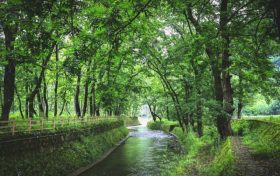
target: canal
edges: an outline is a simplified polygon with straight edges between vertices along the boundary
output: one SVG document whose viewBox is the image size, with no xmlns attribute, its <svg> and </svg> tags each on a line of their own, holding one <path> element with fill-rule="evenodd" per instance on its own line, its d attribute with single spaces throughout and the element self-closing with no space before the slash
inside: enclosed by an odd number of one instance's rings
<svg viewBox="0 0 280 176">
<path fill-rule="evenodd" d="M 127 176 L 125 175 L 134 176 L 144 176 L 150 175 L 152 176 L 159 175 L 169 168 L 175 160 L 175 154 L 168 149 L 168 145 L 173 139 L 173 137 L 161 131 L 154 131 L 150 130 L 145 126 L 136 126 L 134 127 L 129 127 L 130 132 L 129 134 L 130 136 L 126 142 L 120 146 L 114 151 L 104 160 L 82 174 L 80 176 Z"/>
</svg>

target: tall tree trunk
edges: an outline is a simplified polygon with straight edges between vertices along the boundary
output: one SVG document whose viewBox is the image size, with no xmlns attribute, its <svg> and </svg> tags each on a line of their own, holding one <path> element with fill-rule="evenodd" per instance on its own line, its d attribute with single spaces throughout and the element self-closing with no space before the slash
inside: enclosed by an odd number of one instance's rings
<svg viewBox="0 0 280 176">
<path fill-rule="evenodd" d="M 222 75 L 223 95 L 224 104 L 223 102 L 223 108 L 226 113 L 223 118 L 224 124 L 226 128 L 225 129 L 223 136 L 220 137 L 224 138 L 231 135 L 231 128 L 230 123 L 232 115 L 234 110 L 233 105 L 233 90 L 231 86 L 231 77 L 229 72 L 230 62 L 229 58 L 230 56 L 229 52 L 230 42 L 227 25 L 228 21 L 228 0 L 222 0 L 220 6 L 220 30 L 224 45 L 223 44 L 222 63 Z"/>
<path fill-rule="evenodd" d="M 54 96 L 54 117 L 58 116 L 57 115 L 58 101 L 58 82 L 59 76 L 58 69 L 59 53 L 58 45 L 57 43 L 55 48 L 56 50 L 56 70 L 55 81 Z"/>
<path fill-rule="evenodd" d="M 275 23 L 278 33 L 278 40 L 280 40 L 280 1 L 278 0 L 273 0 L 267 4 L 270 4 L 272 9 L 270 9 L 274 11 L 274 12 L 273 15 L 274 15 L 273 19 L 274 18 Z"/>
<path fill-rule="evenodd" d="M 2 87 L 0 83 L 0 108 L 2 112 L 3 107 L 3 103 L 2 94 Z M 2 76 L 0 81 L 2 82 Z"/>
<path fill-rule="evenodd" d="M 20 102 L 22 102 L 18 91 L 16 86 L 15 85 L 15 90 L 18 100 L 19 105 L 19 109 L 22 119 L 24 119 L 24 115 L 22 109 L 22 103 Z"/>
<path fill-rule="evenodd" d="M 100 116 L 100 102 L 98 102 L 96 108 L 96 116 Z"/>
<path fill-rule="evenodd" d="M 169 108 L 170 107 L 166 106 L 166 116 L 168 120 L 170 120 L 169 113 Z"/>
<path fill-rule="evenodd" d="M 39 115 L 40 117 L 44 117 L 44 110 L 43 103 L 40 92 L 40 89 L 39 89 L 36 95 L 37 95 L 37 99 L 39 110 Z"/>
<path fill-rule="evenodd" d="M 201 92 L 199 87 L 197 87 L 198 101 L 197 99 L 196 108 L 197 124 L 197 132 L 200 138 L 201 137 L 203 136 L 203 123 L 202 118 L 203 110 L 201 96 Z"/>
<path fill-rule="evenodd" d="M 47 66 L 48 63 L 51 57 L 53 50 L 54 46 L 55 48 L 55 43 L 52 44 L 54 45 L 52 45 L 46 58 L 43 60 L 42 67 L 39 77 L 36 82 L 36 84 L 34 88 L 31 92 L 28 97 L 29 111 L 29 118 L 33 118 L 34 113 L 36 113 L 34 109 L 34 100 L 37 93 L 41 86 L 42 81 L 44 77 Z"/>
<path fill-rule="evenodd" d="M 154 122 L 156 122 L 156 117 L 153 112 L 151 105 L 148 103 L 149 110 L 152 116 Z"/>
<path fill-rule="evenodd" d="M 223 88 L 224 104 L 224 108 L 225 112 L 227 112 L 229 116 L 230 119 L 232 115 L 234 110 L 233 105 L 233 90 L 231 84 L 231 78 L 230 74 L 228 70 L 230 66 L 229 55 L 229 40 L 226 45 L 226 48 L 223 54 L 223 70 L 222 74 L 223 80 L 222 78 L 223 84 Z"/>
<path fill-rule="evenodd" d="M 237 118 L 240 119 L 241 119 L 241 114 L 243 106 L 242 99 L 239 99 L 238 101 L 237 114 Z"/>
<path fill-rule="evenodd" d="M 90 116 L 93 117 L 94 116 L 93 105 L 93 97 L 91 92 L 90 95 L 89 99 L 90 107 Z"/>
<path fill-rule="evenodd" d="M 224 66 L 226 66 L 225 60 L 228 53 L 229 42 L 227 43 L 228 40 L 224 40 L 226 44 L 223 50 L 222 56 L 222 62 L 218 55 L 214 54 L 211 49 L 211 45 L 206 45 L 206 52 L 210 60 L 211 68 L 214 81 L 214 91 L 215 99 L 217 103 L 217 107 L 216 111 L 217 111 L 216 125 L 221 138 L 225 139 L 226 137 L 231 135 L 230 118 L 224 115 L 224 110 L 231 112 L 229 108 L 228 104 L 231 104 L 231 93 L 230 95 L 231 89 L 230 78 L 229 74 L 224 74 L 222 79 L 221 75 L 222 73 L 220 63 L 223 63 Z M 219 28 L 221 35 L 223 39 L 228 35 L 227 27 L 228 19 L 227 13 L 228 0 L 221 0 L 220 5 L 220 24 Z M 193 14 L 191 4 L 187 7 L 187 14 L 185 14 L 187 20 L 190 20 L 193 25 L 198 33 L 202 33 L 202 29 L 198 21 Z M 225 95 L 227 107 L 226 105 L 225 109 L 223 105 L 224 101 L 223 88 L 223 84 L 225 84 L 225 91 L 228 95 Z M 224 70 L 224 71 L 228 72 L 228 69 Z"/>
<path fill-rule="evenodd" d="M 96 110 L 96 100 L 95 85 L 95 81 L 93 81 L 91 86 L 90 101 L 90 114 L 91 116 L 95 116 Z"/>
<path fill-rule="evenodd" d="M 95 116 L 96 107 L 95 96 L 95 82 L 94 80 L 91 84 L 91 87 L 89 101 L 89 110 L 90 116 Z"/>
<path fill-rule="evenodd" d="M 191 126 L 193 131 L 196 131 L 195 122 L 194 118 L 193 115 L 194 117 L 193 113 L 189 113 L 189 117 L 190 123 Z"/>
<path fill-rule="evenodd" d="M 82 115 L 84 117 L 86 113 L 87 109 L 88 102 L 87 104 L 88 100 L 88 93 L 89 79 L 87 79 L 85 85 L 84 86 L 85 90 L 84 101 Z"/>
<path fill-rule="evenodd" d="M 26 97 L 25 100 L 25 118 L 28 118 L 29 116 L 29 112 L 28 107 L 29 107 L 28 103 L 28 99 L 29 89 L 28 83 L 26 83 L 25 88 Z"/>
<path fill-rule="evenodd" d="M 217 104 L 216 109 L 217 116 L 216 119 L 216 123 L 217 129 L 219 133 L 221 138 L 223 139 L 230 135 L 231 134 L 230 121 L 224 116 L 223 109 L 223 89 L 222 85 L 221 72 L 218 65 L 219 61 L 219 59 L 214 56 L 211 50 L 212 49 L 207 48 L 206 51 L 208 56 L 210 60 L 212 73 L 214 81 L 214 91 L 215 99 Z"/>
<path fill-rule="evenodd" d="M 3 90 L 4 95 L 4 99 L 2 112 L 1 116 L 2 120 L 7 120 L 9 119 L 9 115 L 14 98 L 15 83 L 16 69 L 16 62 L 14 57 L 12 53 L 13 53 L 14 48 L 13 44 L 15 39 L 15 31 L 4 25 L 5 45 L 7 53 L 7 58 L 6 56 L 7 64 L 5 65 L 4 74 L 4 92 Z"/>
<path fill-rule="evenodd" d="M 167 75 L 162 74 L 160 70 L 157 66 L 157 63 L 154 63 L 150 62 L 151 66 L 149 67 L 154 70 L 159 76 L 161 80 L 163 86 L 165 86 L 168 91 L 168 93 L 170 96 L 174 104 L 174 107 L 177 115 L 177 119 L 182 130 L 185 130 L 183 122 L 183 119 L 181 106 L 179 101 L 178 96 L 177 94 L 168 80 L 166 76 Z M 158 59 L 157 57 L 156 59 Z"/>
<path fill-rule="evenodd" d="M 185 96 L 185 102 L 187 105 L 191 94 L 191 87 L 189 83 L 185 80 L 184 84 Z M 188 125 L 189 126 L 190 121 L 189 117 L 189 113 L 187 110 L 184 116 L 183 121 L 187 128 Z"/>
<path fill-rule="evenodd" d="M 64 91 L 63 96 L 63 102 L 61 110 L 59 114 L 59 116 L 61 116 L 64 110 L 66 103 L 66 91 Z"/>
<path fill-rule="evenodd" d="M 44 77 L 44 84 L 43 95 L 45 107 L 45 115 L 46 119 L 48 119 L 49 107 L 48 102 L 47 89 L 47 85 L 45 75 Z"/>
<path fill-rule="evenodd" d="M 69 112 L 69 110 L 68 106 L 67 101 L 65 105 L 67 107 L 65 108 L 67 113 L 70 115 L 72 114 Z"/>
<path fill-rule="evenodd" d="M 237 113 L 237 118 L 240 119 L 241 119 L 241 114 L 243 106 L 243 98 L 244 94 L 243 89 L 243 79 L 241 73 L 239 73 L 239 77 L 238 90 L 238 98 Z"/>
<path fill-rule="evenodd" d="M 194 77 L 196 96 L 196 114 L 197 130 L 198 136 L 201 137 L 203 136 L 203 123 L 202 119 L 203 111 L 201 96 L 201 86 L 200 82 L 202 69 L 200 71 L 198 68 L 198 64 L 195 63 L 194 59 L 191 59 L 191 64 L 194 71 Z M 191 94 L 190 91 L 189 94 Z"/>
<path fill-rule="evenodd" d="M 77 76 L 77 80 L 76 91 L 75 95 L 74 100 L 76 115 L 79 117 L 81 116 L 80 101 L 79 103 L 80 90 L 81 74 L 81 70 L 79 70 L 79 72 Z"/>
</svg>

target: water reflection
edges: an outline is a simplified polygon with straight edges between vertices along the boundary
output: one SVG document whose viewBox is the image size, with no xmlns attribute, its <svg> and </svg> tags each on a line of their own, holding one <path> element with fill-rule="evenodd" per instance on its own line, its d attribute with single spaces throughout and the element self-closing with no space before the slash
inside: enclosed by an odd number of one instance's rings
<svg viewBox="0 0 280 176">
<path fill-rule="evenodd" d="M 122 145 L 114 151 L 111 155 L 101 162 L 92 168 L 82 175 L 85 176 L 120 176 L 131 175 L 135 176 L 150 175 L 159 175 L 162 170 L 173 160 L 172 156 L 173 154 L 167 150 L 167 145 L 171 138 L 170 136 L 160 131 L 151 131 L 143 126 L 138 127 L 130 127 L 131 133 L 130 132 L 131 137 Z"/>
</svg>

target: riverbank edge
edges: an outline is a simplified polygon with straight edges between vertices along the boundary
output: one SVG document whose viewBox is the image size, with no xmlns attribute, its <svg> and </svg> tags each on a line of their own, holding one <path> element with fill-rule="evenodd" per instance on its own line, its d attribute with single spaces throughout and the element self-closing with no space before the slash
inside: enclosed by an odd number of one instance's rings
<svg viewBox="0 0 280 176">
<path fill-rule="evenodd" d="M 152 130 L 160 130 L 170 134 L 175 137 L 183 148 L 185 148 L 185 153 L 182 155 L 178 155 L 178 161 L 176 165 L 170 169 L 160 175 L 167 176 L 191 175 L 197 176 L 198 175 L 217 176 L 221 175 L 234 176 L 235 172 L 234 170 L 236 159 L 233 152 L 231 142 L 231 138 L 220 142 L 219 144 L 215 144 L 206 140 L 200 138 L 194 133 L 190 131 L 183 137 L 181 133 L 177 133 L 181 130 L 177 127 L 171 132 L 167 131 L 170 129 L 168 124 L 155 122 L 149 122 L 147 126 Z M 188 142 L 193 145 L 188 146 Z"/>
<path fill-rule="evenodd" d="M 94 130 L 89 133 L 84 133 L 83 129 L 79 135 L 77 134 L 77 140 L 68 140 L 68 138 L 64 138 L 63 145 L 46 145 L 43 143 L 40 145 L 48 147 L 41 147 L 36 150 L 27 150 L 23 151 L 19 150 L 18 153 L 6 153 L 5 155 L 1 155 L 0 160 L 0 164 L 4 167 L 0 167 L 0 175 L 5 175 L 9 176 L 16 175 L 36 175 L 55 176 L 66 175 L 70 174 L 74 172 L 81 167 L 90 164 L 98 159 L 113 146 L 128 135 L 128 131 L 124 124 L 122 120 L 116 127 L 116 124 L 111 122 L 105 123 L 100 124 L 98 128 L 97 127 L 93 127 Z M 57 141 L 52 141 L 50 142 L 54 143 Z"/>
<path fill-rule="evenodd" d="M 110 149 L 106 152 L 97 160 L 91 164 L 88 165 L 80 168 L 74 172 L 68 175 L 69 176 L 79 176 L 81 174 L 85 172 L 96 165 L 101 162 L 105 159 L 114 151 L 121 145 L 125 143 L 125 141 L 130 137 L 129 133 L 125 138 L 121 140 Z"/>
</svg>

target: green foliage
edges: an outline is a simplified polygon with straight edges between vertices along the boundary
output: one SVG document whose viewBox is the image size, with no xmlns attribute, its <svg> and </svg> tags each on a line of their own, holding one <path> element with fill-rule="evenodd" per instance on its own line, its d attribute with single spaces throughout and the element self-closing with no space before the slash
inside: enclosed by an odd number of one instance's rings
<svg viewBox="0 0 280 176">
<path fill-rule="evenodd" d="M 107 151 L 128 134 L 128 130 L 124 126 L 107 131 L 101 131 L 97 134 L 84 136 L 80 140 L 69 142 L 67 142 L 60 147 L 52 149 L 44 149 L 40 152 L 27 152 L 20 156 L 15 156 L 6 158 L 5 156 L 1 156 L 1 166 L 5 166 L 0 168 L 0 174 L 9 176 L 12 175 L 36 175 L 55 176 L 66 175 L 71 173 L 80 168 L 92 163 L 98 159 L 103 153 Z"/>
<path fill-rule="evenodd" d="M 197 134 L 191 131 L 183 132 L 182 129 L 177 127 L 172 133 L 175 134 L 178 140 L 185 150 L 185 154 L 177 156 L 177 162 L 173 163 L 172 167 L 165 171 L 162 175 L 184 175 L 188 174 L 191 175 L 194 171 L 197 175 L 206 176 L 233 176 L 234 174 L 235 158 L 232 149 L 231 139 L 229 138 L 225 141 L 220 142 L 219 137 L 217 133 L 213 127 L 209 127 L 205 129 L 205 135 L 201 138 L 198 137 Z"/>
<path fill-rule="evenodd" d="M 126 126 L 135 126 L 140 125 L 140 123 L 137 116 L 133 116 L 131 117 L 127 116 L 123 116 L 122 119 L 123 119 Z"/>
<path fill-rule="evenodd" d="M 234 169 L 235 171 L 235 163 L 236 159 L 233 152 L 232 147 L 231 141 L 230 137 L 225 141 L 224 141 L 222 145 L 217 149 L 215 156 L 213 160 L 210 164 L 203 172 L 205 175 L 214 176 L 234 176 L 235 174 Z"/>
<path fill-rule="evenodd" d="M 227 118 L 220 118 L 217 122 L 217 117 L 230 117 L 234 106 L 246 107 L 243 111 L 246 115 L 279 114 L 279 100 L 274 100 L 270 106 L 264 103 L 279 96 L 279 72 L 274 63 L 279 54 L 279 39 L 277 39 L 277 21 L 275 13 L 278 9 L 264 0 L 258 1 L 241 0 L 237 1 L 170 0 L 162 1 L 143 0 L 143 1 L 120 0 L 95 1 L 91 0 L 75 1 L 47 1 L 43 3 L 37 0 L 4 0 L 0 7 L 0 105 L 1 111 L 6 113 L 3 118 L 7 119 L 10 112 L 12 119 L 45 118 L 61 117 L 66 119 L 74 114 L 81 116 L 106 116 L 119 115 L 136 116 L 138 112 L 138 107 L 148 103 L 158 115 L 178 122 L 162 121 L 148 124 L 148 128 L 167 131 L 170 125 L 186 126 L 187 135 L 175 130 L 190 156 L 195 156 L 202 146 L 211 145 L 218 146 L 220 141 L 214 126 L 218 122 L 217 127 L 229 127 L 221 122 Z M 255 131 L 250 128 L 250 123 L 239 124 L 234 122 L 232 127 L 236 133 L 245 136 L 252 132 L 251 140 L 259 131 Z M 202 121 L 205 135 L 199 139 L 189 129 L 190 120 L 197 128 Z M 126 124 L 138 124 L 137 119 L 125 118 Z M 109 124 L 103 123 L 93 130 L 102 131 Z M 57 126 L 57 131 L 71 132 L 72 127 L 63 129 Z M 226 148 L 221 147 L 222 155 L 229 155 Z M 10 61 L 14 61 L 12 68 L 8 69 Z M 265 96 L 265 100 L 259 99 L 259 95 Z M 10 70 L 16 70 L 16 74 L 12 75 Z M 10 81 L 10 87 L 4 87 Z M 82 148 L 79 153 L 85 153 Z M 266 129 L 259 129 L 268 133 Z M 251 104 L 256 100 L 256 105 Z M 220 131 L 221 135 L 227 134 Z M 3 81 L 10 76 L 10 79 Z"/>
<path fill-rule="evenodd" d="M 191 174 L 192 170 L 195 165 L 196 161 L 196 158 L 198 154 L 204 145 L 203 141 L 200 140 L 196 135 L 196 134 L 191 131 L 187 132 L 189 133 L 183 132 L 181 128 L 176 127 L 172 132 L 177 138 L 177 139 L 183 147 L 185 151 L 185 154 L 177 156 L 177 162 L 173 164 L 171 168 L 170 166 L 169 170 L 167 170 L 161 175 L 172 176 L 180 175 Z"/>
<path fill-rule="evenodd" d="M 11 131 L 10 133 L 10 128 L 7 128 L 6 134 L 2 129 L 0 136 L 1 140 L 16 138 L 21 138 L 39 136 L 50 135 L 58 133 L 68 133 L 70 134 L 75 132 L 82 133 L 83 131 L 92 132 L 98 132 L 112 129 L 118 127 L 123 126 L 125 122 L 121 119 L 115 118 L 107 119 L 103 117 L 103 118 L 98 119 L 93 123 L 86 123 L 88 122 L 83 123 L 83 122 L 75 124 L 74 125 L 73 120 L 70 125 L 67 124 L 67 120 L 65 120 L 63 127 L 61 123 L 56 125 L 55 129 L 53 129 L 53 123 L 52 121 L 48 121 L 48 123 L 44 122 L 44 128 L 42 131 L 40 128 L 40 120 L 34 121 L 32 122 L 33 126 L 35 124 L 37 125 L 32 127 L 32 131 L 31 134 L 28 130 L 28 121 L 23 121 L 21 120 L 17 121 L 17 126 L 15 135 L 12 136 Z M 11 125 L 13 124 L 8 124 Z"/>
<path fill-rule="evenodd" d="M 258 95 L 259 96 L 255 96 L 253 101 L 244 108 L 243 113 L 245 116 L 248 115 L 275 115 L 280 114 L 280 101 L 278 100 L 273 100 L 269 102 L 268 102 L 262 97 Z"/>
<path fill-rule="evenodd" d="M 161 121 L 151 122 L 153 121 L 148 122 L 147 127 L 152 130 L 161 130 L 167 132 L 169 132 L 169 129 L 171 125 L 173 125 L 178 126 L 178 122 L 174 121 L 171 121 L 164 119 Z"/>
<path fill-rule="evenodd" d="M 249 127 L 249 122 L 244 120 L 233 120 L 231 123 L 232 130 L 234 135 L 236 135 L 243 136 L 243 135 L 248 133 L 249 132 L 248 129 L 249 131 L 248 125 Z"/>
<path fill-rule="evenodd" d="M 257 120 L 253 119 L 249 120 L 236 120 L 232 122 L 233 124 L 233 128 L 235 132 L 239 132 L 242 131 L 241 135 L 243 135 L 243 142 L 247 145 L 253 150 L 256 155 L 259 155 L 265 157 L 279 158 L 280 146 L 280 136 L 279 138 L 280 131 L 279 118 L 275 118 L 278 120 L 271 120 L 274 121 L 278 121 L 276 122 L 272 122 L 268 120 L 270 119 L 264 120 Z"/>
</svg>

